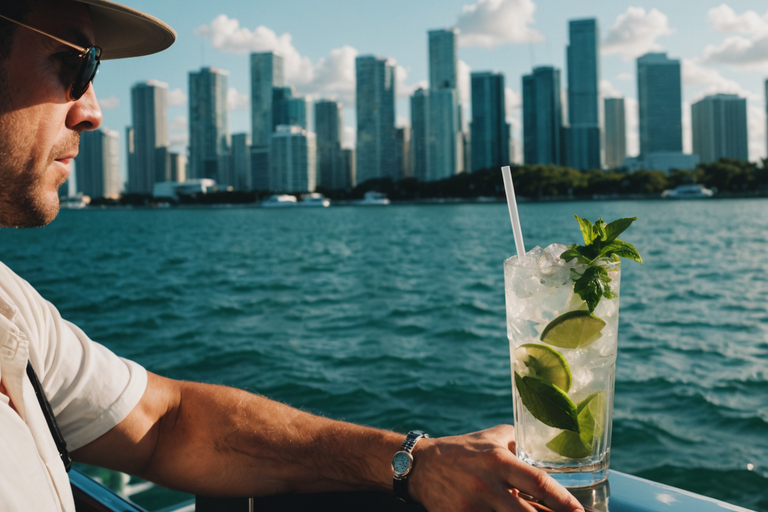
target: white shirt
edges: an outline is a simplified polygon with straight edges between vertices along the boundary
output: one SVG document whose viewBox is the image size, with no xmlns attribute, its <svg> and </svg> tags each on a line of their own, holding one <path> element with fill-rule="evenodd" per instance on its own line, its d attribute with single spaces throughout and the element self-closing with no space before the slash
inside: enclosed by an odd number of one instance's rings
<svg viewBox="0 0 768 512">
<path fill-rule="evenodd" d="M 92 341 L 76 326 L 64 320 L 54 306 L 42 298 L 29 284 L 0 262 L 0 376 L 9 396 L 0 395 L 0 510 L 9 512 L 22 511 L 75 511 L 74 503 L 67 475 L 26 372 L 27 360 L 31 361 L 53 410 L 70 452 L 96 439 L 124 420 L 142 397 L 147 383 L 146 371 L 135 363 L 118 357 L 101 345 Z M 8 397 L 16 409 L 11 408 Z"/>
</svg>

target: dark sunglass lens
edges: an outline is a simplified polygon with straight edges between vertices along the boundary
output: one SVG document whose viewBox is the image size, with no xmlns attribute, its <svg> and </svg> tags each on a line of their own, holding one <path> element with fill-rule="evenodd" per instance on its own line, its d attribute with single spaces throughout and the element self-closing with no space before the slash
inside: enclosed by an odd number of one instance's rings
<svg viewBox="0 0 768 512">
<path fill-rule="evenodd" d="M 73 101 L 78 100 L 87 90 L 90 84 L 96 76 L 100 62 L 101 48 L 95 46 L 88 49 L 87 53 L 82 58 L 81 64 L 75 79 L 72 84 L 70 95 Z"/>
</svg>

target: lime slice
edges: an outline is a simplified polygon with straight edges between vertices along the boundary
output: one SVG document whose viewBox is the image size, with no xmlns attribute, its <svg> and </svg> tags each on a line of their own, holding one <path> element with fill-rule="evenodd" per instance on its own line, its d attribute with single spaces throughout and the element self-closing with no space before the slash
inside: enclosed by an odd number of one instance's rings
<svg viewBox="0 0 768 512">
<path fill-rule="evenodd" d="M 585 458 L 592 454 L 595 442 L 603 436 L 604 428 L 605 392 L 597 392 L 590 395 L 577 405 L 577 415 L 579 427 L 579 432 L 565 431 L 560 433 L 546 445 L 551 450 L 565 457 L 576 459 Z"/>
<path fill-rule="evenodd" d="M 523 344 L 515 350 L 516 359 L 527 367 L 529 376 L 539 377 L 551 383 L 567 393 L 571 386 L 572 378 L 568 363 L 561 353 L 545 345 L 537 344 Z"/>
<path fill-rule="evenodd" d="M 515 384 L 523 404 L 536 419 L 549 426 L 560 429 L 578 432 L 579 427 L 575 405 L 561 389 L 541 377 L 529 376 L 522 377 L 515 371 Z"/>
<path fill-rule="evenodd" d="M 550 322 L 543 331 L 540 337 L 543 342 L 560 347 L 574 349 L 588 346 L 601 337 L 603 328 L 606 324 L 603 320 L 590 314 L 587 310 L 576 310 L 562 314 Z"/>
</svg>

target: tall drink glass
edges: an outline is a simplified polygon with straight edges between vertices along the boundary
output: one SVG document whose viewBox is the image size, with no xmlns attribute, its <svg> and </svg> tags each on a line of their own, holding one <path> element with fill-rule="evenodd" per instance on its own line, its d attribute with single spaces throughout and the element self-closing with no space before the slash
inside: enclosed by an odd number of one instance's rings
<svg viewBox="0 0 768 512">
<path fill-rule="evenodd" d="M 568 263 L 558 257 L 567 247 L 556 244 L 543 250 L 538 247 L 528 253 L 520 262 L 516 256 L 504 261 L 507 330 L 510 347 L 517 455 L 522 460 L 546 471 L 567 488 L 596 485 L 607 478 L 609 463 L 619 309 L 620 263 L 609 259 L 595 262 L 606 270 L 610 279 L 611 298 L 603 297 L 590 314 L 586 304 L 574 290 L 574 281 L 588 269 L 574 260 Z"/>
</svg>

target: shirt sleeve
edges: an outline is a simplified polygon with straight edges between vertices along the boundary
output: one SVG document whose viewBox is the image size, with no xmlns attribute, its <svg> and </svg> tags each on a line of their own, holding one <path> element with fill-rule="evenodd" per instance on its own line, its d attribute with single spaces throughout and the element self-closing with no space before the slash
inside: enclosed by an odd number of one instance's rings
<svg viewBox="0 0 768 512">
<path fill-rule="evenodd" d="M 77 326 L 63 319 L 58 311 L 52 304 L 41 297 L 31 285 L 13 273 L 14 279 L 10 287 L 4 278 L 4 288 L 18 309 L 15 322 L 29 340 L 30 359 L 35 367 L 69 450 L 75 450 L 93 441 L 120 423 L 132 411 L 142 398 L 147 384 L 147 374 L 145 369 L 136 363 L 119 357 L 102 345 L 93 341 Z"/>
</svg>

